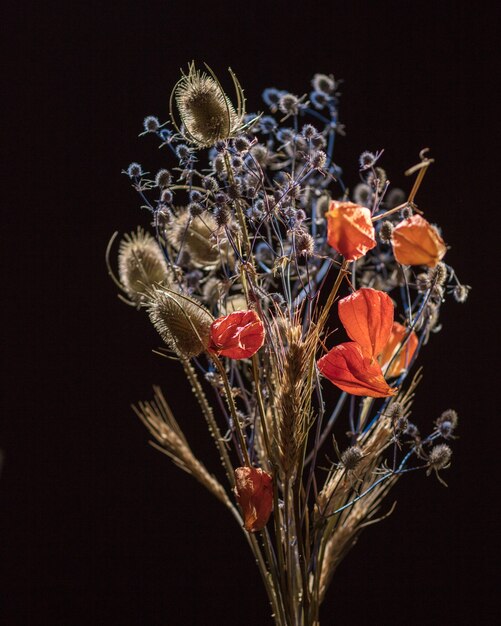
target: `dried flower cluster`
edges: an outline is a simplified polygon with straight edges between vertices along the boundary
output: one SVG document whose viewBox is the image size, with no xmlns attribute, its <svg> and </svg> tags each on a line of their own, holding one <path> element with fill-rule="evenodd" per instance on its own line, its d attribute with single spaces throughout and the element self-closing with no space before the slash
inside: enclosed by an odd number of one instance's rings
<svg viewBox="0 0 501 626">
<path fill-rule="evenodd" d="M 153 402 L 139 404 L 136 410 L 161 449 L 223 502 L 242 526 L 262 574 L 277 625 L 319 625 L 319 608 L 334 572 L 364 527 L 376 521 L 389 490 L 403 474 L 421 469 L 439 476 L 450 464 L 457 413 L 447 409 L 432 425 L 421 419 L 424 435 L 409 419 L 412 400 L 421 376 L 419 369 L 409 378 L 421 350 L 438 329 L 441 306 L 448 295 L 464 303 L 469 290 L 443 260 L 447 249 L 439 229 L 427 220 L 414 200 L 431 161 L 422 150 L 419 163 L 405 173 L 416 176 L 407 198 L 400 189 L 393 189 L 380 163 L 383 152 L 365 152 L 360 156 L 359 183 L 350 190 L 333 158 L 335 138 L 344 131 L 338 120 L 339 85 L 332 75 L 315 74 L 310 93 L 300 96 L 270 87 L 262 93 L 267 113 L 246 115 L 243 91 L 231 70 L 237 101 L 234 105 L 211 70 L 201 72 L 192 63 L 172 90 L 170 123 L 148 115 L 143 133 L 157 138 L 172 164 L 152 175 L 134 162 L 125 171 L 150 216 L 152 235 L 140 230 L 124 237 L 119 248 L 118 277 L 108 268 L 125 301 L 147 311 L 167 350 L 181 363 L 220 456 L 226 476 L 226 487 L 195 458 L 160 389 Z M 333 436 L 336 422 L 349 438 L 340 448 Z M 332 331 L 342 326 L 350 341 L 338 341 Z M 329 399 L 340 389 L 335 402 L 323 398 L 329 385 Z"/>
</svg>

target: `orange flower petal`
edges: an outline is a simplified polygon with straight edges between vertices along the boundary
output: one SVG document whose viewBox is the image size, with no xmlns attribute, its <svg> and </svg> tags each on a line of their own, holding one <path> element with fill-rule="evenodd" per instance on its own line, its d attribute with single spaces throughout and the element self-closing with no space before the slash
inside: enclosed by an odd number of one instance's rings
<svg viewBox="0 0 501 626">
<path fill-rule="evenodd" d="M 386 376 L 389 378 L 397 377 L 407 368 L 413 357 L 418 345 L 418 338 L 415 332 L 412 331 L 405 345 L 394 359 L 393 358 L 400 346 L 409 329 L 397 322 L 393 322 L 392 328 L 389 340 L 384 349 L 381 355 L 381 361 L 383 369 L 391 362 L 391 366 L 386 372 Z"/>
<path fill-rule="evenodd" d="M 399 263 L 407 265 L 425 265 L 429 267 L 435 267 L 445 254 L 447 249 L 445 243 L 435 228 L 426 220 L 421 216 L 417 214 L 400 222 L 393 230 L 392 238 L 393 250 L 395 258 Z"/>
<path fill-rule="evenodd" d="M 259 468 L 247 467 L 240 467 L 235 469 L 235 492 L 237 501 L 243 512 L 245 529 L 250 532 L 255 532 L 263 529 L 267 523 L 273 508 L 273 492 L 272 479 L 271 475 Z"/>
<path fill-rule="evenodd" d="M 209 349 L 220 355 L 235 359 L 242 359 L 250 357 L 260 349 L 264 342 L 264 338 L 265 334 L 263 325 L 257 314 L 251 310 L 246 311 L 237 311 L 223 317 L 217 319 L 211 324 Z"/>
<path fill-rule="evenodd" d="M 365 355 L 360 345 L 354 342 L 348 342 L 337 345 L 318 361 L 318 366 L 321 373 L 339 388 L 353 395 L 376 397 L 386 397 L 395 395 L 397 388 L 390 388 L 384 378 L 380 365 Z"/>
<path fill-rule="evenodd" d="M 375 233 L 369 209 L 351 202 L 345 202 L 331 201 L 328 212 L 326 213 L 328 230 L 327 237 L 329 245 L 350 261 L 355 260 L 365 255 L 367 251 L 376 246 Z"/>
<path fill-rule="evenodd" d="M 368 356 L 375 358 L 383 351 L 389 339 L 392 327 L 394 314 L 394 307 L 391 299 L 385 292 L 369 288 L 363 288 L 356 291 L 351 295 L 340 300 L 338 304 L 338 311 L 340 319 L 349 337 L 360 345 Z"/>
</svg>

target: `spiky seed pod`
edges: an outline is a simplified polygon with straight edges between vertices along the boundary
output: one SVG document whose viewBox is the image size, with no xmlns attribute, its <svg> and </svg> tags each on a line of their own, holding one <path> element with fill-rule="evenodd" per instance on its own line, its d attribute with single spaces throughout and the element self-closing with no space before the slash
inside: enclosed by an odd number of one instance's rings
<svg viewBox="0 0 501 626">
<path fill-rule="evenodd" d="M 223 140 L 233 136 L 242 130 L 242 120 L 245 113 L 243 108 L 244 104 L 243 92 L 235 76 L 231 73 L 237 92 L 238 106 L 236 110 L 215 76 L 196 69 L 194 63 L 190 63 L 188 73 L 183 75 L 174 88 L 171 97 L 171 117 L 172 115 L 172 99 L 175 99 L 180 118 L 184 126 L 184 134 L 186 139 L 198 147 L 208 147 L 213 145 L 219 140 Z"/>
<path fill-rule="evenodd" d="M 167 237 L 170 244 L 177 250 L 184 250 L 188 252 L 191 260 L 195 266 L 202 268 L 213 268 L 218 266 L 221 261 L 221 257 L 219 248 L 214 238 L 214 234 L 218 231 L 218 224 L 212 215 L 206 212 L 200 216 L 192 217 L 189 210 L 185 208 L 179 210 L 178 214 L 171 225 L 167 232 Z"/>
<path fill-rule="evenodd" d="M 445 438 L 450 438 L 458 423 L 458 415 L 456 411 L 452 409 L 448 409 L 441 414 L 439 418 L 435 422 L 436 426 L 441 435 Z"/>
<path fill-rule="evenodd" d="M 187 358 L 197 356 L 208 346 L 210 327 L 213 319 L 206 309 L 194 299 L 168 289 L 154 287 L 149 294 L 149 305 L 148 310 L 151 321 L 167 345 L 180 356 Z"/>
<path fill-rule="evenodd" d="M 436 285 L 441 287 L 445 282 L 447 278 L 447 267 L 443 262 L 439 262 L 435 267 L 428 269 L 428 274 L 430 281 Z"/>
<path fill-rule="evenodd" d="M 447 468 L 450 464 L 451 459 L 452 455 L 452 451 L 450 447 L 446 444 L 440 444 L 433 447 L 430 452 L 428 459 L 429 468 L 427 471 L 428 476 L 432 470 L 436 471 Z"/>
<path fill-rule="evenodd" d="M 386 220 L 381 225 L 379 233 L 379 237 L 381 242 L 387 244 L 391 243 L 391 239 L 393 230 L 393 225 L 390 221 Z"/>
<path fill-rule="evenodd" d="M 357 446 L 352 446 L 347 449 L 341 454 L 341 462 L 344 468 L 349 471 L 354 470 L 363 458 L 363 453 L 361 449 Z"/>
<path fill-rule="evenodd" d="M 416 287 L 419 293 L 424 293 L 430 288 L 431 284 L 429 276 L 427 273 L 421 273 L 417 275 L 416 280 Z"/>
<path fill-rule="evenodd" d="M 302 229 L 295 230 L 294 238 L 296 253 L 300 256 L 312 256 L 314 252 L 315 243 L 313 237 L 306 231 Z"/>
<path fill-rule="evenodd" d="M 154 284 L 167 284 L 169 280 L 169 271 L 162 251 L 154 238 L 138 226 L 137 232 L 125 235 L 120 244 L 118 261 L 119 275 L 120 281 L 129 297 L 134 303 L 139 304 L 144 301 L 146 293 Z"/>
<path fill-rule="evenodd" d="M 469 292 L 471 287 L 467 285 L 458 285 L 454 287 L 452 294 L 457 303 L 463 303 L 467 300 Z"/>
</svg>

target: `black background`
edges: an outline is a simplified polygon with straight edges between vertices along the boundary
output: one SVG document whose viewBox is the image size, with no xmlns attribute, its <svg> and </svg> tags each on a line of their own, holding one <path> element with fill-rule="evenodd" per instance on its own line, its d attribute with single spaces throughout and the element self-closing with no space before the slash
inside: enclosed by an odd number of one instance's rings
<svg viewBox="0 0 501 626">
<path fill-rule="evenodd" d="M 3 383 L 0 445 L 5 457 L 0 484 L 0 623 L 8 625 L 65 625 L 270 624 L 269 610 L 257 571 L 239 530 L 217 501 L 147 444 L 147 434 L 130 409 L 130 403 L 151 397 L 151 383 L 162 384 L 195 449 L 217 471 L 216 458 L 188 387 L 174 365 L 151 353 L 160 341 L 144 316 L 120 304 L 105 270 L 104 249 L 113 230 L 126 231 L 149 222 L 121 170 L 135 159 L 151 170 L 168 164 L 152 138 L 137 139 L 143 117 L 150 113 L 166 119 L 168 96 L 180 69 L 192 59 L 208 62 L 222 78 L 230 64 L 246 90 L 250 110 L 261 108 L 260 92 L 268 85 L 304 94 L 315 71 L 345 79 L 340 113 L 348 134 L 337 142 L 336 157 L 350 186 L 357 181 L 357 158 L 362 149 L 386 149 L 382 163 L 394 184 L 409 188 L 402 171 L 415 162 L 420 148 L 428 146 L 436 160 L 417 199 L 429 218 L 441 224 L 450 249 L 446 259 L 473 290 L 465 306 L 447 302 L 443 314 L 444 327 L 421 357 L 426 373 L 414 406 L 414 419 L 425 426 L 450 405 L 458 410 L 461 420 L 452 468 L 445 473 L 448 489 L 419 473 L 402 480 L 395 492 L 398 508 L 388 520 L 367 530 L 339 570 L 323 607 L 323 625 L 499 624 L 494 576 L 497 567 L 499 415 L 494 408 L 498 388 L 496 277 L 499 267 L 495 260 L 498 220 L 499 160 L 489 146 L 500 124 L 494 114 L 498 76 L 492 63 L 496 49 L 495 18 L 467 2 L 312 2 L 294 7 L 291 3 L 128 3 L 88 2 L 14 4 L 1 16 L 4 51 L 4 152 L 7 164 L 2 189 Z"/>
</svg>

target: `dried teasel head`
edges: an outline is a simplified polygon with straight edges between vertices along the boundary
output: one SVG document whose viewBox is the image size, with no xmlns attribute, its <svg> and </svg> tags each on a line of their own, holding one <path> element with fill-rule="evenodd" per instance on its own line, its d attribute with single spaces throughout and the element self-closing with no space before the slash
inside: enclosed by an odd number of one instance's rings
<svg viewBox="0 0 501 626">
<path fill-rule="evenodd" d="M 209 342 L 210 327 L 213 319 L 206 309 L 194 299 L 166 288 L 154 287 L 149 293 L 149 303 L 148 310 L 151 321 L 167 345 L 180 356 L 187 358 L 197 356 L 204 351 Z"/>
<path fill-rule="evenodd" d="M 225 256 L 229 246 L 224 237 L 216 238 L 219 228 L 214 217 L 208 211 L 194 217 L 187 208 L 179 209 L 178 214 L 171 223 L 167 231 L 167 239 L 176 251 L 183 251 L 188 252 L 190 260 L 196 267 L 211 269 L 217 267 Z"/>
<path fill-rule="evenodd" d="M 189 66 L 187 75 L 183 73 L 181 78 L 174 87 L 171 96 L 171 117 L 174 125 L 186 140 L 201 148 L 214 145 L 217 141 L 227 139 L 241 133 L 247 126 L 242 123 L 245 115 L 245 101 L 242 88 L 231 69 L 229 71 L 235 87 L 237 99 L 236 109 L 223 89 L 217 78 L 206 64 L 207 73 L 196 69 L 193 61 Z M 173 103 L 174 99 L 183 126 L 182 131 L 178 129 L 173 113 Z"/>
<path fill-rule="evenodd" d="M 156 284 L 167 284 L 169 280 L 169 271 L 162 250 L 154 238 L 138 226 L 137 231 L 125 235 L 120 244 L 118 262 L 120 282 L 128 296 L 134 303 L 139 304 L 144 301 L 148 290 Z"/>
</svg>

